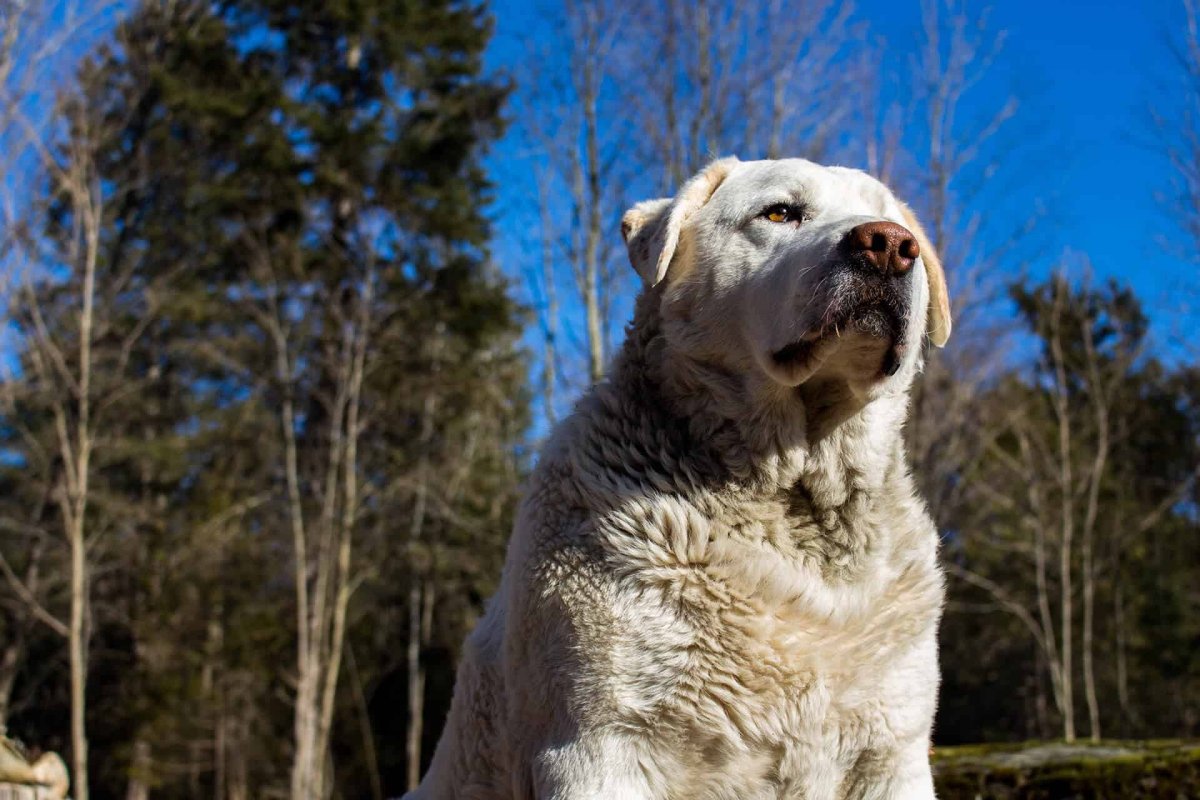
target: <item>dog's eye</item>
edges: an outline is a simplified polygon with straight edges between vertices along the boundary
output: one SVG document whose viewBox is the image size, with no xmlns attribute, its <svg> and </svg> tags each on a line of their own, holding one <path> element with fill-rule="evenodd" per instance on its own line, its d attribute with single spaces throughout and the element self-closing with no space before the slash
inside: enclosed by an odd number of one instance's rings
<svg viewBox="0 0 1200 800">
<path fill-rule="evenodd" d="M 799 222 L 802 216 L 802 210 L 794 206 L 786 204 L 777 204 L 769 207 L 764 210 L 761 216 L 773 223 L 778 223 Z"/>
</svg>

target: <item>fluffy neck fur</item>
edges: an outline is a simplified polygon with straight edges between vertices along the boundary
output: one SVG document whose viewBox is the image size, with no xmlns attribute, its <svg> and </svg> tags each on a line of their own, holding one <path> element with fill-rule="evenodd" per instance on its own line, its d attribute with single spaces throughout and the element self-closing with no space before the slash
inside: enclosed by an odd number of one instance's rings
<svg viewBox="0 0 1200 800">
<path fill-rule="evenodd" d="M 569 425 L 579 444 L 566 454 L 581 490 L 595 509 L 612 508 L 650 493 L 677 497 L 710 516 L 745 521 L 741 529 L 748 540 L 764 539 L 783 556 L 813 565 L 828 577 L 851 580 L 862 571 L 874 546 L 883 546 L 877 504 L 913 495 L 900 433 L 907 404 L 907 393 L 884 397 L 856 407 L 848 394 L 830 397 L 831 386 L 780 387 L 766 379 L 746 378 L 673 352 L 663 332 L 657 291 L 649 290 L 641 296 L 623 348 L 614 361 L 609 377 L 582 401 Z M 560 463 L 552 445 L 542 466 Z"/>
<path fill-rule="evenodd" d="M 803 604 L 832 615 L 857 613 L 864 593 L 851 596 L 822 590 L 794 595 L 796 587 L 852 587 L 864 583 L 866 572 L 886 570 L 888 555 L 910 538 L 916 501 L 900 435 L 907 404 L 906 392 L 847 409 L 848 398 L 831 404 L 814 385 L 790 389 L 703 364 L 673 352 L 660 323 L 658 293 L 652 289 L 642 296 L 624 344 L 607 378 L 585 397 L 543 454 L 538 472 L 571 481 L 578 502 L 607 520 L 607 546 L 641 553 L 644 516 L 688 506 L 701 519 L 720 519 L 720 528 L 703 530 L 702 539 L 739 556 L 719 559 L 731 571 L 721 577 L 761 600 Z"/>
</svg>

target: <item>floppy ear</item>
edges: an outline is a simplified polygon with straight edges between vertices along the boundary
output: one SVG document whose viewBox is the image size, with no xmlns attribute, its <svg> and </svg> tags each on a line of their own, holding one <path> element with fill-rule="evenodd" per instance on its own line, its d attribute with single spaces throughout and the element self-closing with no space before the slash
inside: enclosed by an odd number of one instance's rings
<svg viewBox="0 0 1200 800">
<path fill-rule="evenodd" d="M 925 267 L 930 292 L 927 334 L 936 347 L 944 347 L 950 335 L 952 326 L 951 313 L 946 280 L 942 264 L 929 239 L 911 209 L 901 202 L 901 210 L 907 226 L 915 237 L 919 246 L 920 256 Z"/>
<path fill-rule="evenodd" d="M 627 245 L 630 261 L 647 286 L 654 286 L 665 277 L 677 247 L 681 230 L 688 217 L 707 202 L 737 162 L 737 158 L 726 158 L 713 162 L 686 183 L 674 199 L 660 199 L 641 202 L 629 209 L 622 217 L 621 232 Z"/>
</svg>

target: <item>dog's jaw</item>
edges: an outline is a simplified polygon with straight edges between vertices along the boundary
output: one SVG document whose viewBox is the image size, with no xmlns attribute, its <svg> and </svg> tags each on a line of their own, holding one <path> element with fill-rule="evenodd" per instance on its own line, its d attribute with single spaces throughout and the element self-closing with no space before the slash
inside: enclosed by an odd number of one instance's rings
<svg viewBox="0 0 1200 800">
<path fill-rule="evenodd" d="M 825 268 L 833 272 L 833 279 L 823 296 L 801 301 L 800 317 L 812 317 L 814 309 L 825 309 L 814 321 L 800 324 L 807 331 L 799 337 L 770 348 L 759 363 L 772 378 L 787 386 L 794 386 L 831 371 L 863 387 L 889 380 L 900 371 L 909 349 L 908 342 L 910 322 L 911 285 L 897 285 L 884 277 L 865 275 L 853 265 L 835 265 Z"/>
</svg>

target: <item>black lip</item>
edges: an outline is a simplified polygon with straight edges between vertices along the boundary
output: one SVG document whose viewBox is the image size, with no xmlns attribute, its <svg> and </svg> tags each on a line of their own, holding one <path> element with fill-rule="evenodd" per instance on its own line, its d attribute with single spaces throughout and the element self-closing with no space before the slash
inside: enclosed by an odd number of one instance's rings
<svg viewBox="0 0 1200 800">
<path fill-rule="evenodd" d="M 819 340 L 814 339 L 794 342 L 772 353 L 772 359 L 779 365 L 807 361 Z"/>
<path fill-rule="evenodd" d="M 881 367 L 881 372 L 888 377 L 894 376 L 899 369 L 901 364 L 901 354 L 900 349 L 894 342 L 886 352 Z"/>
</svg>

